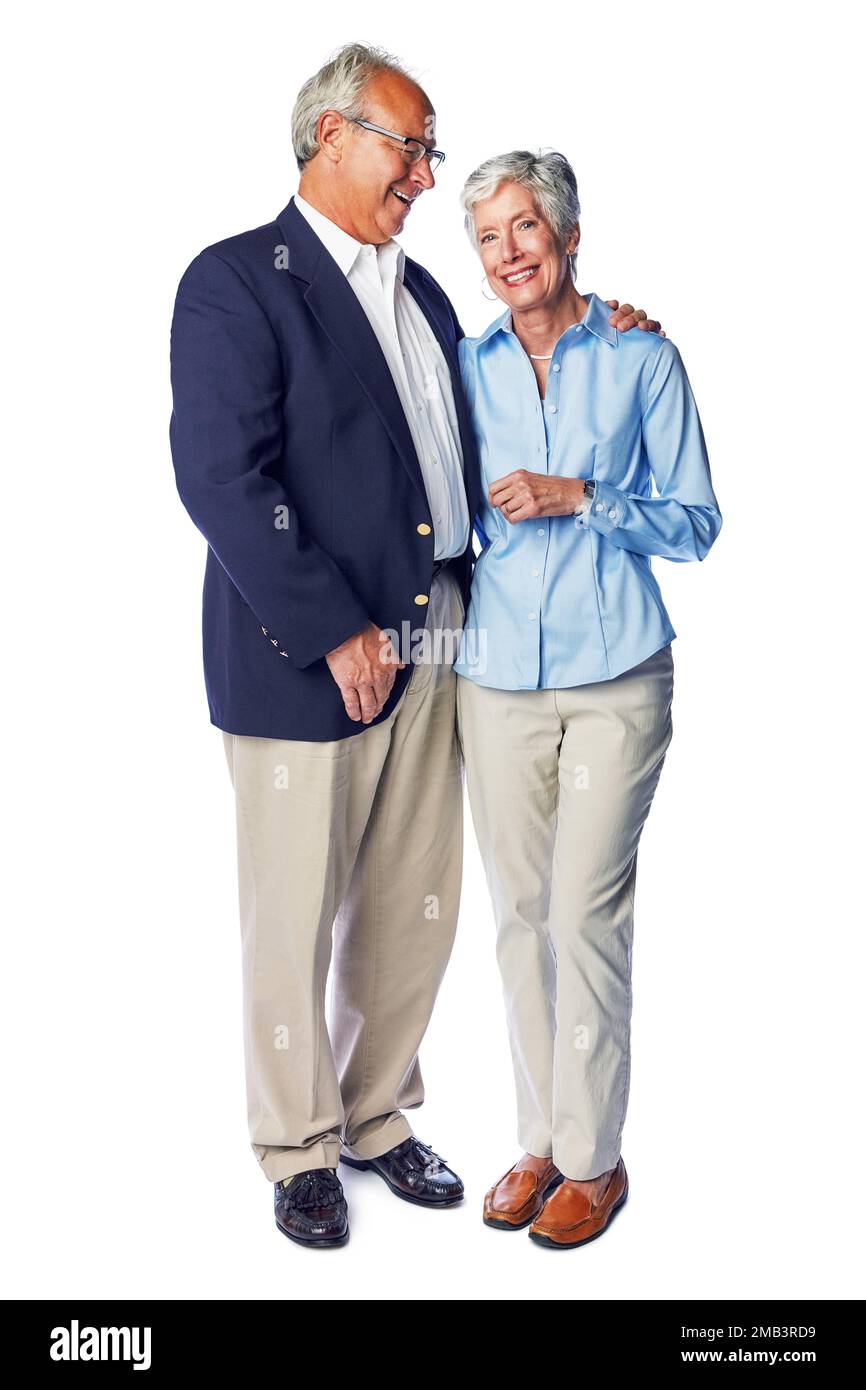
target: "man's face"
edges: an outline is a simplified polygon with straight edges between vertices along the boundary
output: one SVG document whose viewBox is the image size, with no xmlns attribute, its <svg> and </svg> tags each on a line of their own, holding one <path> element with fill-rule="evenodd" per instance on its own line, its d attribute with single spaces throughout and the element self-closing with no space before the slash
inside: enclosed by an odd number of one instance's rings
<svg viewBox="0 0 866 1390">
<path fill-rule="evenodd" d="M 435 186 L 426 158 L 411 166 L 405 162 L 399 142 L 346 121 L 341 146 L 339 173 L 340 200 L 357 238 L 365 242 L 381 244 L 402 231 L 415 199 L 425 190 Z M 435 115 L 424 93 L 410 81 L 397 74 L 381 73 L 368 84 L 363 100 L 362 118 L 397 134 L 410 136 L 431 147 L 435 144 Z"/>
</svg>

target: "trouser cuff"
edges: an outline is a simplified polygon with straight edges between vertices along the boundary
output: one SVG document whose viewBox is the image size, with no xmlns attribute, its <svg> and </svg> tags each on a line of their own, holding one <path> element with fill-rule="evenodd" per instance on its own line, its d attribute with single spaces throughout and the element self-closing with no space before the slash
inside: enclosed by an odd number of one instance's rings
<svg viewBox="0 0 866 1390">
<path fill-rule="evenodd" d="M 398 1114 L 374 1132 L 365 1134 L 363 1138 L 358 1140 L 352 1144 L 344 1143 L 343 1151 L 347 1156 L 365 1160 L 381 1156 L 414 1134 L 413 1130 L 402 1114 Z"/>
</svg>

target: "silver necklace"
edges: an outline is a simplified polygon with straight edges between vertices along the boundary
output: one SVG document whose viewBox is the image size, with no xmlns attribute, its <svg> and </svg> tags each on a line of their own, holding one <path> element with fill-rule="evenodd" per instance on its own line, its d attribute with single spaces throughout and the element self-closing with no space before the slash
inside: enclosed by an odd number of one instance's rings
<svg viewBox="0 0 866 1390">
<path fill-rule="evenodd" d="M 547 355 L 529 354 L 530 358 L 534 360 L 550 360 L 553 355 L 552 353 Z"/>
</svg>

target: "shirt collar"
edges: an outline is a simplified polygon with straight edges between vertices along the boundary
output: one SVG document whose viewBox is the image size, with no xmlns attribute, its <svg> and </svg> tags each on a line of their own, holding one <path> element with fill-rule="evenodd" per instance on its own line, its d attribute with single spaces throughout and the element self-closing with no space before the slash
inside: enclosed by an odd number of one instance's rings
<svg viewBox="0 0 866 1390">
<path fill-rule="evenodd" d="M 389 240 L 377 246 L 377 254 L 380 265 L 385 270 L 392 266 L 396 278 L 402 282 L 404 271 L 405 253 L 399 243 L 391 237 Z"/>
<path fill-rule="evenodd" d="M 618 332 L 608 321 L 610 310 L 604 301 L 600 300 L 594 292 L 588 298 L 588 308 L 581 322 L 572 326 L 568 332 L 578 332 L 585 329 L 615 347 L 618 345 Z M 479 346 L 500 331 L 513 333 L 511 309 L 509 309 L 489 326 L 477 340 Z"/>
<path fill-rule="evenodd" d="M 608 321 L 611 312 L 608 305 L 593 292 L 589 297 L 588 307 L 582 323 L 585 328 L 614 347 L 618 346 L 618 331 Z"/>
<path fill-rule="evenodd" d="M 368 247 L 373 245 L 362 243 L 353 237 L 296 193 L 293 200 L 336 263 L 344 275 L 348 276 L 362 250 L 369 255 Z M 402 282 L 405 256 L 402 247 L 391 237 L 384 243 L 374 248 L 382 269 L 393 266 L 395 277 Z"/>
</svg>

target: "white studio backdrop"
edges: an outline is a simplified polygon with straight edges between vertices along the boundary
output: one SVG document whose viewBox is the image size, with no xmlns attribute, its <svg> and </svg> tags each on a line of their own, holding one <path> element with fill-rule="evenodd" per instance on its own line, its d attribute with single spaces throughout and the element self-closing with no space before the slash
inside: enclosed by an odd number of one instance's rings
<svg viewBox="0 0 866 1390">
<path fill-rule="evenodd" d="M 6 1297 L 442 1299 L 850 1298 L 864 1294 L 855 1230 L 861 1220 L 863 920 L 860 899 L 860 627 L 856 596 L 862 561 L 861 207 L 853 6 L 773 3 L 439 6 L 176 3 L 44 5 L 4 20 L 4 465 L 6 894 L 2 1021 Z M 207 723 L 198 623 L 205 546 L 177 499 L 169 451 L 168 333 L 177 279 L 202 246 L 273 218 L 297 187 L 288 124 L 296 89 L 339 43 L 358 38 L 382 44 L 411 64 L 435 103 L 446 165 L 409 220 L 403 245 L 445 285 L 469 334 L 500 312 L 481 297 L 481 267 L 465 236 L 457 197 L 464 177 L 481 159 L 514 147 L 557 146 L 575 163 L 583 208 L 578 287 L 646 307 L 681 350 L 700 409 L 725 526 L 703 565 L 654 564 L 677 632 L 673 743 L 641 847 L 635 918 L 632 1095 L 622 1150 L 631 1176 L 630 1204 L 607 1238 L 564 1261 L 482 1227 L 484 1190 L 518 1157 L 511 1072 L 486 888 L 467 811 L 465 887 L 457 945 L 421 1055 L 428 1100 L 412 1124 L 466 1179 L 465 1207 L 438 1214 L 399 1203 L 370 1175 L 347 1174 L 353 1240 L 324 1261 L 285 1242 L 273 1226 L 270 1191 L 248 1147 L 244 1101 L 233 801 L 219 733 Z"/>
</svg>

